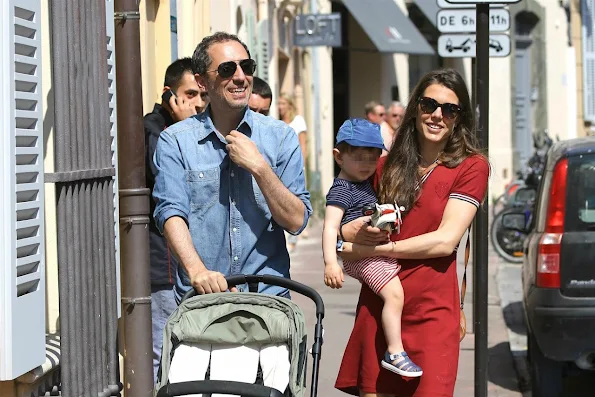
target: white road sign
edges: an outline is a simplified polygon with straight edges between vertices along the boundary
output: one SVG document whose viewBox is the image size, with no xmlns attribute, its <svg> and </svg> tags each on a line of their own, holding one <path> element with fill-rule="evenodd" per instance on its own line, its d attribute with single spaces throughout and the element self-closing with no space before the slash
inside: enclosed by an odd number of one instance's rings
<svg viewBox="0 0 595 397">
<path fill-rule="evenodd" d="M 476 57 L 476 36 L 473 34 L 445 34 L 438 37 L 438 52 L 441 57 L 455 58 L 464 57 Z M 511 50 L 510 37 L 505 34 L 496 34 L 490 35 L 489 44 L 489 53 L 490 57 L 505 57 L 509 55 Z"/>
<path fill-rule="evenodd" d="M 450 10 L 440 10 L 437 15 L 437 26 L 439 31 L 444 33 L 471 32 L 476 32 L 476 11 L 473 9 L 452 9 Z M 504 9 L 491 9 L 489 12 L 489 20 L 490 24 L 489 28 L 490 32 L 502 32 L 507 31 L 510 27 L 510 15 L 508 10 Z"/>
<path fill-rule="evenodd" d="M 463 4 L 452 4 L 448 2 L 446 1 L 448 0 L 437 0 L 437 3 L 438 7 L 446 9 L 457 8 L 471 8 L 475 9 L 475 4 L 471 3 Z M 498 3 L 490 3 L 490 7 L 504 7 L 505 5 L 500 2 Z"/>
<path fill-rule="evenodd" d="M 452 4 L 488 4 L 499 3 L 512 4 L 520 2 L 522 0 L 445 0 L 448 2 Z"/>
</svg>

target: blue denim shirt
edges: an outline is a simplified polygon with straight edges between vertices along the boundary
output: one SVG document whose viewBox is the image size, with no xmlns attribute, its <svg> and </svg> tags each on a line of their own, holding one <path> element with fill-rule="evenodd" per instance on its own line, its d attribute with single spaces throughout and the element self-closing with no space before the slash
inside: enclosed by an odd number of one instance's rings
<svg viewBox="0 0 595 397">
<path fill-rule="evenodd" d="M 286 247 L 284 230 L 273 220 L 264 196 L 256 181 L 251 174 L 231 161 L 226 150 L 226 140 L 215 128 L 210 116 L 210 106 L 203 113 L 174 124 L 161 133 L 153 161 L 157 170 L 153 194 L 156 204 L 154 215 L 157 226 L 161 232 L 167 219 L 173 216 L 179 216 L 187 222 L 194 245 L 206 268 L 228 275 L 241 274 L 264 274 L 275 275 L 289 278 L 289 257 Z M 305 204 L 303 225 L 295 234 L 299 234 L 305 227 L 311 214 L 310 193 L 306 190 L 301 151 L 297 136 L 293 130 L 283 122 L 251 111 L 246 107 L 244 117 L 236 129 L 251 138 L 256 144 L 260 152 L 286 187 Z M 175 290 L 178 300 L 190 287 L 190 281 L 184 267 L 178 266 Z M 287 292 L 286 288 L 260 285 L 259 292 L 280 295 Z"/>
</svg>

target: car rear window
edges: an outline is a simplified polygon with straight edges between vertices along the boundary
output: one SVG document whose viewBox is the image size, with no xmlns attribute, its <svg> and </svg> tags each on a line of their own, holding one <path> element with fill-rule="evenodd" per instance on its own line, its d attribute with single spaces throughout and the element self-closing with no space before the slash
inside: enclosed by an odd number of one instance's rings
<svg viewBox="0 0 595 397">
<path fill-rule="evenodd" d="M 595 231 L 595 154 L 587 154 L 583 155 L 573 156 L 569 158 L 565 225 L 565 231 Z"/>
</svg>

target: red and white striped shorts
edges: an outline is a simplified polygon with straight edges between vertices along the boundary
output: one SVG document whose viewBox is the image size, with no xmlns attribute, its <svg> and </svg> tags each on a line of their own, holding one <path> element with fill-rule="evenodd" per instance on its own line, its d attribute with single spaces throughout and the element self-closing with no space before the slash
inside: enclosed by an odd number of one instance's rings
<svg viewBox="0 0 595 397">
<path fill-rule="evenodd" d="M 384 286 L 395 277 L 396 277 L 401 268 L 401 265 L 399 265 L 397 259 L 384 257 L 373 257 L 355 261 L 343 261 L 343 266 L 346 273 L 350 276 L 359 280 L 368 286 L 378 295 Z"/>
</svg>

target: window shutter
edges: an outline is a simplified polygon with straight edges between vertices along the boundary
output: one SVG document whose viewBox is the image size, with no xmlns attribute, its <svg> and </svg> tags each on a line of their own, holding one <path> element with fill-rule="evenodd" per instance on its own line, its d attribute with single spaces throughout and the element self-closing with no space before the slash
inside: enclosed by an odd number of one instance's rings
<svg viewBox="0 0 595 397">
<path fill-rule="evenodd" d="M 0 380 L 12 380 L 45 362 L 45 279 L 44 220 L 43 120 L 41 78 L 41 29 L 40 0 L 3 0 L 0 4 L 0 89 L 0 116 L 2 125 L 0 154 L 0 240 Z"/>
<path fill-rule="evenodd" d="M 582 29 L 583 69 L 583 96 L 584 118 L 586 121 L 595 122 L 595 30 L 595 0 L 581 0 Z"/>
<path fill-rule="evenodd" d="M 247 29 L 247 44 L 253 58 L 258 62 L 258 56 L 257 51 L 258 44 L 256 39 L 255 22 L 255 16 L 253 8 L 248 8 L 245 12 L 246 23 Z"/>
<path fill-rule="evenodd" d="M 268 82 L 269 77 L 268 68 L 270 54 L 269 45 L 271 38 L 269 32 L 269 23 L 268 19 L 258 21 L 258 37 L 260 38 L 260 42 L 257 45 L 257 60 L 257 73 L 259 77 Z"/>
<path fill-rule="evenodd" d="M 119 207 L 118 184 L 118 165 L 117 142 L 117 118 L 116 101 L 115 46 L 114 5 L 114 0 L 106 0 L 106 21 L 107 47 L 109 107 L 110 111 L 110 128 L 112 159 L 112 164 L 115 169 L 115 173 L 113 187 L 114 213 L 115 249 L 116 261 L 117 301 L 119 304 L 121 295 L 120 286 L 120 248 Z M 121 315 L 121 304 L 117 305 L 118 319 Z"/>
</svg>

